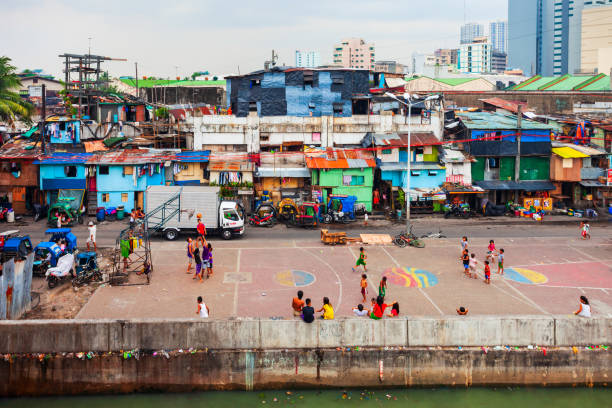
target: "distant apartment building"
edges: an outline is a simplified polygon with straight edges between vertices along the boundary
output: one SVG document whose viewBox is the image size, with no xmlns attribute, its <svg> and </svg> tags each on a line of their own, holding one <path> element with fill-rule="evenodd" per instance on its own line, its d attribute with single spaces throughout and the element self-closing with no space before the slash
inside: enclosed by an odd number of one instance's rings
<svg viewBox="0 0 612 408">
<path fill-rule="evenodd" d="M 306 51 L 295 50 L 295 67 L 309 68 L 313 68 L 321 66 L 320 54 L 318 52 L 310 51 L 304 52 Z"/>
<path fill-rule="evenodd" d="M 465 74 L 470 73 L 474 73 L 478 74 L 487 73 L 492 71 L 492 49 L 487 37 L 476 37 L 472 43 L 466 44 L 461 44 L 459 51 L 459 59 L 458 68 L 460 72 Z"/>
<path fill-rule="evenodd" d="M 376 61 L 374 69 L 375 72 L 382 72 L 402 74 L 407 71 L 407 67 L 404 65 L 395 61 Z"/>
<path fill-rule="evenodd" d="M 493 50 L 496 50 L 502 53 L 507 53 L 507 21 L 497 21 L 495 22 L 491 22 L 489 28 L 489 36 L 491 44 Z"/>
<path fill-rule="evenodd" d="M 436 64 L 441 65 L 451 65 L 456 66 L 457 64 L 458 49 L 437 49 L 434 53 L 436 60 Z"/>
<path fill-rule="evenodd" d="M 508 0 L 508 67 L 522 69 L 525 73 L 538 74 L 545 76 L 572 74 L 581 70 L 582 26 L 582 13 L 585 8 L 599 7 L 612 5 L 612 0 Z"/>
<path fill-rule="evenodd" d="M 333 61 L 335 65 L 339 65 L 345 68 L 352 68 L 374 70 L 375 68 L 375 45 L 372 43 L 366 43 L 362 38 L 349 38 L 344 40 L 339 44 L 335 45 L 333 53 Z"/>
<path fill-rule="evenodd" d="M 506 71 L 507 61 L 507 55 L 504 53 L 494 49 L 492 49 L 491 54 L 491 71 L 493 72 L 502 73 Z"/>
<path fill-rule="evenodd" d="M 468 23 L 461 26 L 460 33 L 460 44 L 468 44 L 473 42 L 475 38 L 484 36 L 484 27 L 482 24 L 472 23 Z"/>
<path fill-rule="evenodd" d="M 610 74 L 612 67 L 612 2 L 585 2 L 585 7 L 582 13 L 581 54 L 581 71 L 584 72 Z M 597 3 L 595 4 L 587 4 L 588 3 Z"/>
</svg>

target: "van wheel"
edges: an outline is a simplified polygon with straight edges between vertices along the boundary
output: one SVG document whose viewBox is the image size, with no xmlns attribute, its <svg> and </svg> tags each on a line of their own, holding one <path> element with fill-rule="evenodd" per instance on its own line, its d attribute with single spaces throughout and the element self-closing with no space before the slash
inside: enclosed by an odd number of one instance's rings
<svg viewBox="0 0 612 408">
<path fill-rule="evenodd" d="M 173 229 L 166 229 L 168 230 L 164 231 L 164 235 L 165 239 L 170 241 L 175 240 L 177 239 L 179 234 L 177 230 Z"/>
<path fill-rule="evenodd" d="M 226 240 L 230 240 L 232 238 L 232 234 L 230 230 L 223 230 L 221 234 L 222 238 Z"/>
</svg>

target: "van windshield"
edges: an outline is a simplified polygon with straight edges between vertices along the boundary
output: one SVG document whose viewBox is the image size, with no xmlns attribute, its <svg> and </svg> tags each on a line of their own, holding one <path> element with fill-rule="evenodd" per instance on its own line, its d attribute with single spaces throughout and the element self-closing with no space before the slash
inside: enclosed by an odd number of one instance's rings
<svg viewBox="0 0 612 408">
<path fill-rule="evenodd" d="M 235 221 L 240 221 L 240 217 L 237 212 L 233 209 L 225 209 L 224 212 L 224 218 L 228 220 Z"/>
</svg>

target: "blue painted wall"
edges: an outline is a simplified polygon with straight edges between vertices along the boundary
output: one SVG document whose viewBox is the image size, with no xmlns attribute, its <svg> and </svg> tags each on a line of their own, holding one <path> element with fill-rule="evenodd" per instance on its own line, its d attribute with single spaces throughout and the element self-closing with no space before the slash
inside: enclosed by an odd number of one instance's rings
<svg viewBox="0 0 612 408">
<path fill-rule="evenodd" d="M 39 167 L 40 186 L 44 185 L 42 179 L 85 179 L 85 165 L 81 164 L 74 164 L 67 163 L 63 164 L 52 165 L 48 164 L 40 164 Z M 70 166 L 68 165 L 76 166 L 76 177 L 67 177 L 64 170 L 65 166 Z"/>
<path fill-rule="evenodd" d="M 67 144 L 76 144 L 80 143 L 80 137 L 81 133 L 80 128 L 80 121 L 67 121 L 65 122 L 52 122 L 52 123 L 63 126 L 64 130 L 60 128 L 59 132 L 55 132 L 49 133 L 50 143 Z M 68 131 L 68 127 L 72 127 L 75 138 L 73 139 Z M 46 127 L 49 129 L 49 126 Z"/>
<path fill-rule="evenodd" d="M 411 170 L 412 175 L 410 181 L 411 189 L 418 188 L 436 188 L 442 185 L 446 179 L 445 169 L 439 169 L 435 170 Z M 381 171 L 381 179 L 387 181 L 391 181 L 393 186 L 404 188 L 406 187 L 406 171 L 395 170 Z M 429 172 L 435 172 L 435 175 L 430 175 Z"/>
<path fill-rule="evenodd" d="M 163 169 L 159 172 L 152 175 L 147 174 L 137 178 L 137 182 L 135 186 L 132 174 L 124 175 L 124 166 L 110 165 L 108 175 L 100 175 L 100 166 L 97 166 L 97 192 L 98 205 L 107 208 L 123 205 L 126 211 L 132 211 L 134 204 L 134 191 L 145 191 L 148 186 L 155 185 L 164 185 L 164 173 Z M 101 196 L 105 193 L 109 193 L 109 202 L 103 202 Z M 121 193 L 128 193 L 127 201 L 121 201 Z"/>
</svg>

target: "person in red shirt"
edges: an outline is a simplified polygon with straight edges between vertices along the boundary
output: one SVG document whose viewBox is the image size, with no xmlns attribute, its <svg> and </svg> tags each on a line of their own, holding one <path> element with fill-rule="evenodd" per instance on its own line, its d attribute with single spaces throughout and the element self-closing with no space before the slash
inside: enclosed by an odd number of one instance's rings
<svg viewBox="0 0 612 408">
<path fill-rule="evenodd" d="M 490 275 L 491 271 L 490 270 L 489 261 L 485 261 L 484 272 L 484 279 L 485 283 L 490 284 Z"/>
<path fill-rule="evenodd" d="M 389 304 L 385 304 L 382 296 L 378 296 L 375 302 L 373 302 L 373 309 L 369 317 L 375 320 L 379 320 L 383 317 L 385 309 L 391 305 Z"/>
<path fill-rule="evenodd" d="M 201 218 L 201 214 L 198 214 L 197 223 L 197 230 L 198 236 L 202 239 L 204 246 L 206 243 L 206 228 L 204 224 L 202 223 Z"/>
<path fill-rule="evenodd" d="M 294 316 L 301 316 L 303 307 L 305 306 L 305 303 L 303 299 L 302 301 L 303 295 L 303 291 L 299 290 L 297 293 L 297 297 L 294 297 L 292 301 L 292 305 L 293 313 Z"/>
</svg>

